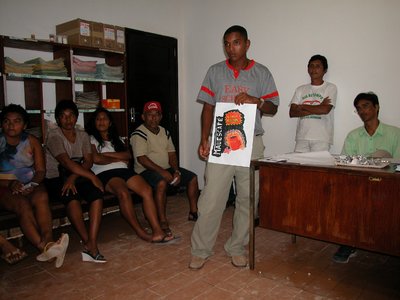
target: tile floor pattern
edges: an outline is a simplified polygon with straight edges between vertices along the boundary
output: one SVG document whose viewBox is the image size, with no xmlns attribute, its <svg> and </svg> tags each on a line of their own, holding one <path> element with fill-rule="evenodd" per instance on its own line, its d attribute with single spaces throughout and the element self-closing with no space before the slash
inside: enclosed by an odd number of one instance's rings
<svg viewBox="0 0 400 300">
<path fill-rule="evenodd" d="M 187 221 L 188 203 L 184 195 L 169 197 L 168 211 L 171 226 L 175 233 L 182 237 L 180 243 L 173 245 L 156 245 L 143 242 L 136 237 L 118 213 L 111 214 L 104 217 L 99 242 L 101 251 L 108 260 L 107 264 L 82 263 L 80 257 L 81 248 L 77 235 L 68 227 L 61 229 L 70 233 L 71 241 L 63 267 L 57 270 L 52 263 L 40 263 L 35 261 L 36 250 L 25 243 L 24 247 L 30 254 L 28 258 L 16 265 L 10 267 L 2 260 L 0 264 L 0 299 L 129 299 L 322 299 L 400 299 L 400 258 L 362 251 L 347 264 L 335 264 L 330 260 L 337 246 L 332 244 L 298 237 L 296 244 L 292 244 L 290 235 L 256 227 L 256 268 L 253 272 L 247 268 L 239 269 L 232 266 L 223 249 L 223 243 L 230 234 L 233 207 L 226 209 L 214 255 L 200 271 L 194 271 L 187 269 L 190 256 L 190 235 L 194 223 Z M 55 234 L 61 234 L 58 229 Z"/>
</svg>

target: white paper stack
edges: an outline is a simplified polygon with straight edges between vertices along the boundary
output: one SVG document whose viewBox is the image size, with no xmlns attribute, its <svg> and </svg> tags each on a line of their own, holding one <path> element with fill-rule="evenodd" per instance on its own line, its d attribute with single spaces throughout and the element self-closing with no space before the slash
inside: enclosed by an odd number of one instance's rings
<svg viewBox="0 0 400 300">
<path fill-rule="evenodd" d="M 333 156 L 327 151 L 317 151 L 319 152 L 296 153 L 290 153 L 273 156 L 269 158 L 263 159 L 261 160 L 280 162 L 284 161 L 292 163 L 306 164 L 319 165 L 335 165 L 335 160 Z"/>
</svg>

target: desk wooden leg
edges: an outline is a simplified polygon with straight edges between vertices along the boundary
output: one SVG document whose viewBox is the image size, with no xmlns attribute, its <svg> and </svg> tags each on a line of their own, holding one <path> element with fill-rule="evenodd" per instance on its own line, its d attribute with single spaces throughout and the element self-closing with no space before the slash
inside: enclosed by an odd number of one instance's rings
<svg viewBox="0 0 400 300">
<path fill-rule="evenodd" d="M 293 234 L 291 236 L 292 243 L 295 244 L 296 242 L 296 238 L 297 236 Z"/>
<path fill-rule="evenodd" d="M 255 237 L 254 222 L 254 218 L 255 196 L 255 168 L 251 163 L 250 170 L 250 206 L 249 204 L 250 214 L 249 235 L 249 266 L 251 270 L 254 270 L 255 250 Z"/>
</svg>

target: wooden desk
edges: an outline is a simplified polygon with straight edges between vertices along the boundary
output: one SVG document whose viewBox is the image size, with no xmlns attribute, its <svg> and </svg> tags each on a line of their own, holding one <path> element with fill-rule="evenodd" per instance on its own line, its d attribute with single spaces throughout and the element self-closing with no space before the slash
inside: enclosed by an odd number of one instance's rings
<svg viewBox="0 0 400 300">
<path fill-rule="evenodd" d="M 354 168 L 333 166 L 319 166 L 252 161 L 250 171 L 250 245 L 249 263 L 250 268 L 254 270 L 254 252 L 255 248 L 254 223 L 254 184 L 255 170 L 259 168 L 260 184 L 260 204 L 259 209 L 260 227 L 330 242 L 341 244 L 392 255 L 400 256 L 400 173 L 394 172 L 394 165 L 381 169 Z"/>
</svg>

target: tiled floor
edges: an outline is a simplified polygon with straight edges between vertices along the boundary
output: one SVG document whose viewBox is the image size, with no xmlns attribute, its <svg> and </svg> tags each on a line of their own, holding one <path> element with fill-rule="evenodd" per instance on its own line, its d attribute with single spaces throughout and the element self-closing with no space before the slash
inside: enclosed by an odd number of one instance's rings
<svg viewBox="0 0 400 300">
<path fill-rule="evenodd" d="M 27 245 L 23 246 L 30 254 L 28 258 L 14 266 L 8 266 L 4 261 L 0 261 L 0 299 L 181 299 L 400 299 L 400 258 L 396 258 L 362 251 L 347 264 L 334 264 L 330 259 L 337 245 L 297 237 L 297 244 L 292 244 L 290 235 L 263 229 L 256 227 L 256 268 L 253 272 L 247 268 L 239 269 L 232 266 L 223 249 L 223 244 L 230 232 L 233 207 L 228 208 L 225 213 L 214 255 L 200 271 L 189 270 L 187 266 L 190 258 L 190 236 L 193 224 L 187 221 L 188 203 L 184 194 L 169 198 L 168 212 L 172 229 L 183 238 L 177 245 L 156 245 L 143 242 L 136 237 L 118 213 L 111 214 L 104 217 L 100 237 L 100 250 L 109 261 L 105 265 L 80 262 L 81 249 L 77 235 L 68 226 L 62 229 L 70 233 L 71 241 L 63 267 L 56 270 L 53 264 L 35 262 L 35 249 Z M 58 229 L 54 234 L 59 235 Z"/>
</svg>

